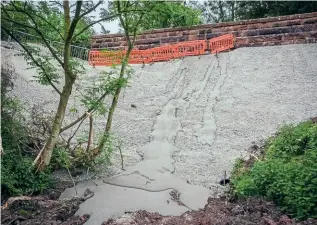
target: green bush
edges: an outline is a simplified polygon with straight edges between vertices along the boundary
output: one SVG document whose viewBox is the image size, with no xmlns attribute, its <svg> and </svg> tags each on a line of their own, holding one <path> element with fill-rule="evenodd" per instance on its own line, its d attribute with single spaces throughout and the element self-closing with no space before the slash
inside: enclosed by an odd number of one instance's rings
<svg viewBox="0 0 317 225">
<path fill-rule="evenodd" d="M 1 71 L 1 131 L 2 145 L 4 152 L 1 157 L 1 179 L 2 197 L 6 198 L 15 195 L 28 195 L 37 193 L 47 189 L 50 185 L 50 175 L 49 171 L 40 172 L 36 173 L 32 165 L 36 153 L 32 152 L 28 147 L 28 133 L 23 124 L 24 120 L 21 111 L 21 106 L 17 100 L 6 95 L 12 85 L 11 80 L 13 73 L 10 67 L 3 68 L 2 66 Z"/>
<path fill-rule="evenodd" d="M 27 132 L 19 120 L 15 119 L 3 112 L 2 114 L 1 127 L 2 144 L 4 150 L 4 154 L 1 158 L 1 182 L 2 190 L 5 196 L 20 195 L 26 195 L 43 191 L 45 189 L 50 185 L 50 177 L 48 171 L 43 172 L 35 173 L 32 163 L 35 157 L 35 156 L 27 152 L 25 152 L 27 144 Z"/>
<path fill-rule="evenodd" d="M 80 146 L 75 148 L 74 150 L 74 154 L 71 160 L 71 163 L 73 167 L 84 168 L 88 168 L 92 170 L 98 169 L 96 168 L 101 165 L 106 166 L 111 164 L 111 163 L 110 159 L 114 149 L 114 144 L 115 138 L 110 135 L 109 135 L 105 144 L 103 148 L 98 154 L 95 153 L 93 149 L 86 151 L 86 149 Z M 102 139 L 102 135 L 101 135 L 100 140 Z M 87 141 L 87 138 L 83 139 Z"/>
<path fill-rule="evenodd" d="M 234 169 L 232 177 L 232 184 L 234 193 L 238 196 L 246 197 L 251 196 L 263 196 L 270 200 L 272 200 L 286 213 L 299 219 L 313 218 L 317 218 L 317 125 L 309 121 L 300 124 L 296 126 L 289 125 L 282 128 L 276 137 L 271 138 L 267 144 L 265 154 L 263 158 L 254 162 L 252 166 L 246 167 L 244 161 L 238 160 Z"/>
<path fill-rule="evenodd" d="M 60 146 L 56 146 L 53 151 L 51 160 L 50 164 L 52 169 L 70 168 L 72 167 L 72 164 L 70 155 L 69 151 L 65 148 Z"/>
</svg>

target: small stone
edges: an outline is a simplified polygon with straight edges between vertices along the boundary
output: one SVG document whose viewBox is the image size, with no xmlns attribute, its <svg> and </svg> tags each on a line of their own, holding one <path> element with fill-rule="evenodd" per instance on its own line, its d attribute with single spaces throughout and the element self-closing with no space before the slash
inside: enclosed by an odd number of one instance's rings
<svg viewBox="0 0 317 225">
<path fill-rule="evenodd" d="M 150 223 L 151 222 L 149 218 L 147 217 L 145 217 L 145 221 L 148 223 Z"/>
<path fill-rule="evenodd" d="M 94 196 L 94 192 L 92 191 L 88 188 L 87 187 L 84 193 L 84 198 L 85 200 Z"/>
<path fill-rule="evenodd" d="M 193 217 L 190 215 L 186 214 L 184 215 L 185 221 L 185 222 L 189 222 L 193 220 Z"/>
<path fill-rule="evenodd" d="M 232 213 L 235 215 L 244 214 L 244 212 L 243 208 L 238 205 L 236 206 L 232 209 Z"/>
</svg>

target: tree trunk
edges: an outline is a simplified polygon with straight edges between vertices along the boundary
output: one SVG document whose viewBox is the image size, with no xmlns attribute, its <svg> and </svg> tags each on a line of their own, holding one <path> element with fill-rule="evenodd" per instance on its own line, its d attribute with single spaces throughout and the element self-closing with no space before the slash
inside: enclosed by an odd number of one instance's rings
<svg viewBox="0 0 317 225">
<path fill-rule="evenodd" d="M 52 132 L 42 151 L 39 153 L 34 162 L 38 170 L 44 170 L 46 166 L 48 166 L 50 162 L 55 145 L 59 137 L 60 132 L 63 120 L 64 120 L 65 113 L 67 106 L 71 93 L 73 85 L 77 77 L 70 71 L 70 45 L 75 26 L 71 32 L 70 29 L 71 24 L 70 17 L 70 10 L 69 1 L 63 1 L 64 15 L 64 21 L 65 25 L 64 30 L 65 39 L 64 52 L 64 58 L 63 63 L 64 68 L 65 84 L 62 92 L 60 96 L 59 104 L 56 112 L 52 128 Z M 76 9 L 75 18 L 80 11 L 81 1 L 78 9 L 76 5 Z"/>
<path fill-rule="evenodd" d="M 101 152 L 105 145 L 109 137 L 110 132 L 112 125 L 113 116 L 119 99 L 122 87 L 120 86 L 118 86 L 113 97 L 112 103 L 108 114 L 106 126 L 104 132 L 103 137 L 98 146 L 94 149 L 93 150 L 93 155 L 96 156 Z M 126 67 L 127 66 L 129 57 L 133 47 L 130 43 L 126 54 L 122 62 L 119 78 L 124 78 L 124 75 Z"/>
<path fill-rule="evenodd" d="M 97 151 L 95 151 L 95 154 L 99 154 L 99 153 L 104 147 L 106 142 L 107 142 L 112 125 L 113 116 L 116 108 L 121 91 L 121 87 L 119 86 L 116 90 L 114 95 L 113 98 L 111 106 L 108 114 L 106 126 L 104 132 L 103 137 L 98 147 L 97 146 Z M 122 65 L 119 78 L 123 78 L 124 77 L 125 69 L 127 64 L 127 60 L 125 59 L 128 59 L 130 54 L 130 52 L 129 50 Z"/>
<path fill-rule="evenodd" d="M 2 138 L 0 134 L 0 158 L 4 153 L 2 145 Z"/>
<path fill-rule="evenodd" d="M 38 154 L 42 155 L 38 156 L 35 162 L 38 170 L 44 170 L 45 167 L 49 165 L 52 155 L 53 150 L 58 139 L 62 123 L 64 119 L 65 113 L 67 106 L 68 101 L 71 94 L 72 88 L 74 81 L 70 80 L 69 79 L 68 84 L 66 84 L 63 88 L 63 90 L 61 94 L 57 111 L 55 115 L 55 116 L 52 128 L 52 132 L 43 150 Z"/>
<path fill-rule="evenodd" d="M 231 4 L 231 20 L 234 21 L 235 21 L 235 1 L 232 1 Z"/>
<path fill-rule="evenodd" d="M 224 19 L 225 15 L 224 16 L 223 2 L 222 1 L 218 1 L 219 11 L 219 22 L 224 22 L 225 18 Z"/>
</svg>

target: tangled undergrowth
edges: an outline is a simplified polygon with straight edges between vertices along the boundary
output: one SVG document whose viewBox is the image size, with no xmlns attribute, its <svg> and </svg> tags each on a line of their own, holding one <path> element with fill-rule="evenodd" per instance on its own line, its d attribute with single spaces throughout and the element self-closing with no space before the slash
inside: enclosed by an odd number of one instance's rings
<svg viewBox="0 0 317 225">
<path fill-rule="evenodd" d="M 50 134 L 50 129 L 53 118 L 48 115 L 38 106 L 34 106 L 31 111 L 33 116 L 30 120 L 25 119 L 24 109 L 18 99 L 14 97 L 11 93 L 14 87 L 13 81 L 16 77 L 14 69 L 9 62 L 4 62 L 1 67 L 1 130 L 2 146 L 4 150 L 1 149 L 1 186 L 2 190 L 1 197 L 3 203 L 11 196 L 25 195 L 29 196 L 39 194 L 51 187 L 53 183 L 51 177 L 52 171 L 59 169 L 67 169 L 70 173 L 78 168 L 89 168 L 91 172 L 101 164 L 110 165 L 110 157 L 113 150 L 113 139 L 109 138 L 104 148 L 97 157 L 93 158 L 91 152 L 80 146 L 73 148 L 68 147 L 62 141 L 55 146 L 53 153 L 51 163 L 44 171 L 36 171 L 33 164 L 34 160 L 39 152 L 43 147 Z"/>
<path fill-rule="evenodd" d="M 282 211 L 293 217 L 298 219 L 317 218 L 317 125 L 313 120 L 301 123 L 296 126 L 292 125 L 287 125 L 281 128 L 277 135 L 269 139 L 265 145 L 265 152 L 257 158 L 252 157 L 251 161 L 238 160 L 233 173 L 232 181 L 233 193 L 239 197 L 262 196 L 269 200 L 273 201 L 280 207 Z"/>
<path fill-rule="evenodd" d="M 29 140 L 28 133 L 24 125 L 24 118 L 21 112 L 22 108 L 17 99 L 7 94 L 13 89 L 13 84 L 12 80 L 15 76 L 13 68 L 8 64 L 3 64 L 1 68 L 1 132 L 3 152 L 1 158 L 1 178 L 2 200 L 5 200 L 7 197 L 15 195 L 31 195 L 43 191 L 51 185 L 50 174 L 48 170 L 39 173 L 35 173 L 32 164 L 35 157 L 35 153 L 29 145 Z"/>
</svg>

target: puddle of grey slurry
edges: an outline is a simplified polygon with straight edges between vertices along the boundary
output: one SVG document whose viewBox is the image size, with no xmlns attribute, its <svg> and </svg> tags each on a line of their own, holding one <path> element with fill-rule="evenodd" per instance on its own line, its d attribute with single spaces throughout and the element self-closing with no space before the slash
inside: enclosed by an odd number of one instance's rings
<svg viewBox="0 0 317 225">
<path fill-rule="evenodd" d="M 180 215 L 188 210 L 185 206 L 180 206 L 175 202 L 170 200 L 170 191 L 152 192 L 131 188 L 127 188 L 104 184 L 102 181 L 97 182 L 86 181 L 77 185 L 78 196 L 82 196 L 84 191 L 87 187 L 94 192 L 94 197 L 90 198 L 80 205 L 77 215 L 90 214 L 90 219 L 84 225 L 98 225 L 110 218 L 116 218 L 122 215 L 127 211 L 146 210 L 150 212 L 159 212 L 165 215 Z M 61 196 L 61 198 L 67 197 L 75 195 L 73 188 L 66 190 Z"/>
</svg>

